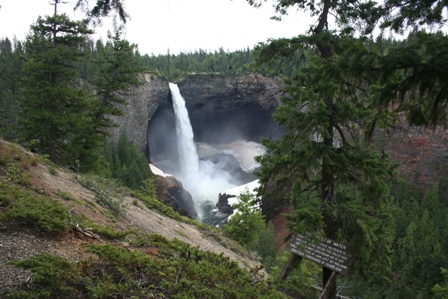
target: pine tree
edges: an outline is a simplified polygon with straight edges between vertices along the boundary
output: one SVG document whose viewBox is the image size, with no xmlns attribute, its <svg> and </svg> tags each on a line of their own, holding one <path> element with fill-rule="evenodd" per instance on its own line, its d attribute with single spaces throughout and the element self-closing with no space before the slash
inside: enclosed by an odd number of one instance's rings
<svg viewBox="0 0 448 299">
<path fill-rule="evenodd" d="M 399 212 L 401 217 L 397 217 L 397 223 L 406 226 L 404 233 L 398 226 L 397 231 L 394 251 L 397 255 L 393 257 L 393 266 L 392 270 L 395 274 L 396 284 L 400 287 L 394 289 L 393 293 L 395 297 L 415 297 L 428 298 L 433 296 L 432 291 L 433 286 L 444 281 L 439 269 L 448 266 L 448 257 L 446 248 L 446 223 L 447 205 L 440 200 L 437 186 L 434 187 L 426 191 L 422 200 L 418 194 L 410 199 L 402 199 Z"/>
<path fill-rule="evenodd" d="M 132 85 L 140 84 L 139 76 L 143 69 L 139 66 L 134 57 L 134 53 L 136 46 L 121 38 L 123 27 L 116 28 L 113 37 L 109 32 L 109 40 L 104 48 L 98 41 L 97 57 L 94 61 L 94 75 L 91 79 L 91 84 L 94 88 L 95 98 L 92 102 L 92 105 L 88 111 L 88 115 L 90 123 L 85 128 L 89 130 L 80 132 L 80 138 L 89 134 L 90 136 L 88 143 L 82 143 L 82 148 L 79 149 L 79 159 L 80 163 L 83 167 L 83 171 L 97 171 L 104 168 L 100 163 L 104 146 L 109 135 L 109 129 L 117 125 L 112 120 L 109 116 L 122 116 L 123 113 L 120 107 L 127 104 L 123 94 L 130 90 Z"/>
<path fill-rule="evenodd" d="M 106 17 L 112 14 L 114 19 L 114 20 L 118 17 L 121 22 L 126 23 L 129 18 L 129 16 L 125 9 L 124 4 L 125 0 L 97 0 L 93 7 L 89 6 L 89 0 L 77 0 L 75 4 L 75 10 L 80 9 L 87 14 L 87 21 L 92 23 L 95 25 L 101 24 L 101 18 Z"/>
<path fill-rule="evenodd" d="M 31 31 L 25 43 L 26 57 L 24 68 L 24 78 L 22 88 L 21 107 L 22 111 L 21 120 L 21 128 L 22 140 L 35 150 L 43 154 L 48 154 L 51 161 L 72 165 L 79 156 L 80 143 L 89 143 L 86 133 L 90 132 L 92 121 L 88 114 L 89 110 L 93 108 L 93 94 L 79 85 L 79 73 L 75 67 L 76 63 L 86 56 L 81 52 L 79 46 L 84 43 L 87 35 L 93 32 L 87 29 L 84 23 L 72 21 L 64 14 L 60 15 L 56 14 L 58 1 L 55 1 L 55 13 L 52 17 L 48 16 L 44 19 L 39 17 L 35 25 L 31 26 Z M 81 132 L 86 134 L 78 136 Z"/>
<path fill-rule="evenodd" d="M 258 207 L 254 207 L 255 196 L 248 191 L 238 196 L 239 202 L 231 206 L 236 210 L 224 227 L 224 232 L 231 238 L 243 245 L 248 246 L 252 243 L 257 243 L 260 232 L 264 229 L 264 217 Z"/>
<path fill-rule="evenodd" d="M 411 125 L 424 126 L 448 125 L 448 112 L 447 108 L 448 98 L 447 74 L 448 66 L 446 60 L 447 54 L 448 37 L 440 32 L 430 33 L 422 31 L 410 34 L 404 42 L 388 47 L 386 52 L 382 56 L 375 53 L 366 54 L 372 62 L 371 69 L 376 69 L 380 74 L 376 83 L 371 89 L 371 95 L 374 104 L 382 108 L 375 117 L 380 123 L 394 106 L 394 115 L 403 114 L 407 115 L 407 120 Z"/>
<path fill-rule="evenodd" d="M 143 153 L 139 152 L 135 144 L 129 141 L 128 137 L 124 133 L 120 135 L 118 144 L 116 146 L 110 145 L 106 148 L 105 153 L 106 159 L 109 165 L 109 173 L 111 177 L 119 181 L 124 185 L 130 187 L 131 189 L 138 190 L 144 187 L 145 182 L 152 177 L 148 162 Z"/>
<path fill-rule="evenodd" d="M 124 114 L 118 106 L 128 104 L 122 94 L 124 92 L 130 91 L 132 85 L 140 84 L 139 75 L 143 70 L 142 66 L 134 65 L 137 63 L 134 57 L 134 52 L 137 46 L 121 38 L 123 28 L 119 27 L 115 29 L 114 35 L 108 33 L 109 41 L 106 47 L 102 47 L 100 43 L 97 43 L 98 49 L 98 57 L 95 62 L 96 66 L 96 73 L 92 83 L 94 85 L 96 93 L 99 99 L 99 105 L 93 113 L 97 123 L 98 130 L 102 130 L 112 127 L 116 126 L 108 116 L 121 116 Z M 107 134 L 103 130 L 103 134 Z"/>
<path fill-rule="evenodd" d="M 7 38 L 0 40 L 0 69 L 2 70 L 0 74 L 0 136 L 7 140 L 16 140 L 18 136 L 19 102 L 18 100 L 19 96 L 19 80 L 20 80 L 23 57 L 23 50 L 22 43 L 16 40 L 12 42 Z"/>
<path fill-rule="evenodd" d="M 274 116 L 277 123 L 285 128 L 286 132 L 281 141 L 263 140 L 269 152 L 260 158 L 261 167 L 257 174 L 262 185 L 261 194 L 263 198 L 283 200 L 291 203 L 295 212 L 291 217 L 293 230 L 298 232 L 319 235 L 355 246 L 357 255 L 356 268 L 360 273 L 370 274 L 387 269 L 389 249 L 393 240 L 389 212 L 391 202 L 390 185 L 394 172 L 394 166 L 387 155 L 375 151 L 363 138 L 363 132 L 376 112 L 369 104 L 365 90 L 376 77 L 366 76 L 362 69 L 356 73 L 349 65 L 367 62 L 360 59 L 366 51 L 366 43 L 350 36 L 359 16 L 368 12 L 374 4 L 368 1 L 343 2 L 327 0 L 318 3 L 311 1 L 277 1 L 276 10 L 280 15 L 286 13 L 286 9 L 295 5 L 317 17 L 317 22 L 310 27 L 309 34 L 289 39 L 274 40 L 258 48 L 258 61 L 264 61 L 283 56 L 291 57 L 298 49 L 309 49 L 313 54 L 299 74 L 288 81 L 285 89 L 289 95 L 282 99 L 283 105 L 278 108 Z M 329 15 L 336 15 L 338 28 L 330 31 Z M 323 267 L 323 285 L 329 280 L 332 270 Z M 336 298 L 335 284 L 327 297 Z M 255 6 L 259 1 L 248 2 Z"/>
</svg>

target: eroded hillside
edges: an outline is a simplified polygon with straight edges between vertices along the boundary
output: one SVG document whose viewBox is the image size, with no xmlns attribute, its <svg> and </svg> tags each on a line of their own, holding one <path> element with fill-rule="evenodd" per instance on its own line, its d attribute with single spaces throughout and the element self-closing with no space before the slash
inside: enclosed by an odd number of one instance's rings
<svg viewBox="0 0 448 299">
<path fill-rule="evenodd" d="M 92 258 L 92 253 L 87 253 L 85 249 L 91 244 L 110 244 L 124 248 L 128 252 L 136 251 L 148 255 L 156 255 L 160 247 L 153 245 L 149 242 L 141 242 L 142 238 L 153 235 L 160 235 L 169 240 L 178 239 L 192 246 L 195 252 L 204 251 L 216 253 L 237 262 L 246 271 L 259 265 L 256 259 L 247 254 L 234 252 L 237 247 L 213 229 L 196 223 L 180 216 L 175 220 L 158 211 L 149 209 L 148 204 L 141 199 L 131 196 L 129 190 L 110 191 L 110 185 L 106 185 L 97 177 L 83 177 L 58 167 L 42 158 L 24 150 L 18 146 L 0 140 L 0 204 L 1 208 L 0 223 L 0 297 L 4 298 L 10 289 L 24 288 L 32 282 L 31 273 L 12 266 L 9 262 L 38 254 L 47 253 L 65 258 L 72 263 Z M 66 207 L 67 216 L 63 219 L 65 223 L 50 222 L 65 214 L 56 209 L 60 206 Z M 119 207 L 119 211 L 109 208 L 104 198 L 108 198 L 111 204 Z M 31 202 L 37 199 L 46 203 L 33 206 Z M 51 219 L 41 219 L 46 212 Z M 112 198 L 120 193 L 121 201 Z M 23 213 L 22 208 L 30 210 Z"/>
</svg>

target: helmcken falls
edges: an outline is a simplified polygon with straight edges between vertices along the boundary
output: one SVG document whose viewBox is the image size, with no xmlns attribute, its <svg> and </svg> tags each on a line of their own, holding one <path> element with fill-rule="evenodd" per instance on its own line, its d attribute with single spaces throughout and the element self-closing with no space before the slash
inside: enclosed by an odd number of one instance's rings
<svg viewBox="0 0 448 299">
<path fill-rule="evenodd" d="M 179 155 L 179 174 L 182 178 L 193 173 L 197 173 L 199 169 L 199 160 L 195 144 L 194 143 L 194 136 L 187 109 L 186 109 L 184 100 L 180 93 L 178 86 L 173 83 L 169 83 L 169 87 L 172 95 L 173 103 L 173 108 L 175 113 L 176 123 L 177 146 Z"/>
<path fill-rule="evenodd" d="M 202 216 L 200 205 L 206 201 L 211 201 L 216 203 L 219 193 L 224 190 L 237 186 L 232 181 L 231 175 L 224 170 L 224 166 L 221 162 L 216 164 L 208 160 L 199 160 L 197 150 L 194 141 L 194 136 L 185 102 L 181 94 L 177 85 L 173 83 L 169 83 L 169 87 L 172 95 L 174 113 L 175 113 L 178 156 L 178 166 L 173 174 L 182 184 L 185 189 L 191 194 L 197 210 L 200 219 Z"/>
<path fill-rule="evenodd" d="M 199 221 L 204 221 L 209 224 L 219 222 L 226 214 L 220 214 L 220 210 L 216 209 L 216 205 L 221 194 L 233 194 L 238 197 L 238 185 L 246 190 L 245 185 L 251 182 L 251 186 L 255 186 L 253 182 L 257 179 L 251 172 L 258 166 L 253 157 L 264 153 L 264 149 L 261 144 L 239 138 L 229 141 L 220 141 L 222 134 L 230 135 L 224 131 L 213 131 L 216 143 L 196 142 L 193 128 L 191 124 L 185 101 L 177 84 L 169 83 L 172 101 L 172 119 L 168 114 L 164 114 L 165 118 L 158 119 L 157 124 L 159 129 L 151 131 L 153 137 L 157 136 L 161 142 L 152 143 L 152 163 L 165 174 L 171 174 L 182 183 L 183 188 L 190 193 L 193 200 Z M 227 121 L 232 121 L 231 115 Z M 212 221 L 210 215 L 214 215 Z M 205 130 L 208 128 L 200 128 Z"/>
</svg>

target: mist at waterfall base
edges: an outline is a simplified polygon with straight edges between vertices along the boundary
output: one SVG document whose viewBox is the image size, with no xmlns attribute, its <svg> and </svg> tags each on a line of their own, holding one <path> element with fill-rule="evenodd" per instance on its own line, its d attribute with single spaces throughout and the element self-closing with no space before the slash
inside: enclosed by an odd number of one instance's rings
<svg viewBox="0 0 448 299">
<path fill-rule="evenodd" d="M 193 132 L 184 100 L 176 84 L 170 83 L 169 85 L 172 96 L 174 113 L 176 120 L 175 130 L 177 142 L 177 158 L 167 159 L 158 163 L 155 160 L 154 164 L 165 172 L 171 174 L 182 183 L 183 187 L 191 194 L 200 220 L 202 219 L 202 204 L 207 203 L 217 204 L 220 192 L 248 183 L 248 177 L 241 174 L 243 172 L 236 164 L 240 163 L 234 158 L 233 151 L 227 150 L 220 150 L 206 144 L 200 144 L 202 158 L 200 160 L 194 137 Z M 240 145 L 239 150 L 242 150 Z"/>
</svg>

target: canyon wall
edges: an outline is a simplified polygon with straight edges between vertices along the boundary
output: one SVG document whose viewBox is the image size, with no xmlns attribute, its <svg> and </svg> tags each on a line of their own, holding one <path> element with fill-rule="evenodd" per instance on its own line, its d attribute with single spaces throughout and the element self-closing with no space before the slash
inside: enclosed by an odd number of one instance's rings
<svg viewBox="0 0 448 299">
<path fill-rule="evenodd" d="M 142 84 L 133 86 L 130 91 L 119 95 L 127 100 L 127 105 L 119 105 L 123 112 L 123 116 L 112 117 L 112 120 L 119 125 L 111 129 L 111 141 L 116 144 L 121 133 L 124 132 L 132 142 L 134 142 L 140 151 L 144 152 L 148 157 L 149 153 L 147 143 L 147 132 L 148 124 L 158 107 L 167 100 L 170 95 L 168 83 L 165 79 L 147 73 L 142 76 Z"/>
<path fill-rule="evenodd" d="M 283 86 L 280 78 L 269 78 L 254 74 L 245 74 L 243 75 L 224 76 L 218 75 L 191 75 L 177 83 L 186 102 L 195 135 L 195 142 L 216 142 L 218 138 L 216 132 L 227 133 L 227 139 L 233 139 L 239 137 L 245 137 L 255 141 L 260 135 L 275 134 L 275 124 L 271 118 L 271 114 L 278 105 Z M 111 130 L 111 140 L 116 142 L 121 132 L 125 132 L 130 140 L 134 142 L 140 150 L 148 154 L 147 142 L 149 137 L 155 151 L 162 151 L 166 149 L 162 145 L 166 142 L 160 141 L 159 134 L 165 138 L 167 134 L 172 134 L 174 115 L 172 108 L 172 102 L 167 80 L 145 73 L 143 85 L 132 86 L 132 90 L 121 95 L 127 99 L 128 105 L 120 107 L 124 111 L 124 116 L 112 118 L 119 126 Z"/>
<path fill-rule="evenodd" d="M 227 76 L 198 74 L 189 76 L 177 83 L 185 100 L 193 128 L 196 142 L 217 143 L 225 143 L 241 138 L 252 141 L 259 141 L 260 136 L 277 138 L 282 132 L 271 119 L 271 114 L 279 104 L 279 99 L 282 94 L 283 83 L 279 78 L 267 78 L 260 75 L 251 74 Z M 122 95 L 127 98 L 129 104 L 123 108 L 124 116 L 113 118 L 120 125 L 112 130 L 112 140 L 117 141 L 121 132 L 125 132 L 141 151 L 151 158 L 158 157 L 162 159 L 165 154 L 176 149 L 174 145 L 175 134 L 174 123 L 175 118 L 168 83 L 165 79 L 146 74 L 144 84 L 133 87 L 131 91 Z M 447 131 L 443 129 L 431 130 L 419 128 L 407 128 L 390 134 L 378 134 L 376 139 L 377 147 L 391 153 L 393 159 L 401 163 L 399 169 L 410 184 L 417 183 L 427 186 L 440 182 L 444 193 L 448 188 L 448 144 Z M 271 219 L 278 213 L 274 212 L 267 217 Z"/>
<path fill-rule="evenodd" d="M 259 136 L 274 137 L 281 133 L 271 118 L 271 114 L 279 104 L 279 99 L 282 94 L 283 83 L 279 78 L 268 78 L 254 74 L 228 76 L 212 75 L 191 75 L 177 83 L 186 102 L 195 135 L 195 142 L 226 142 L 230 139 L 241 137 L 258 142 Z M 128 100 L 128 106 L 121 106 L 125 116 L 112 118 L 119 126 L 111 129 L 111 140 L 117 141 L 121 132 L 125 132 L 141 151 L 148 155 L 148 140 L 156 153 L 168 150 L 164 141 L 160 141 L 160 136 L 174 135 L 174 116 L 171 97 L 167 80 L 145 73 L 143 85 L 134 86 L 129 92 L 121 94 Z M 401 162 L 400 169 L 409 181 L 421 182 L 425 184 L 442 181 L 447 174 L 448 146 L 447 130 L 440 128 L 435 130 L 420 128 L 403 128 L 386 134 L 376 134 L 377 147 L 391 152 L 393 160 Z"/>
<path fill-rule="evenodd" d="M 240 139 L 259 141 L 261 136 L 274 137 L 280 132 L 272 118 L 272 113 L 279 104 L 279 100 L 283 87 L 280 78 L 267 78 L 260 75 L 251 74 L 227 76 L 198 74 L 189 76 L 177 83 L 181 93 L 185 100 L 195 137 L 195 142 L 218 143 L 227 143 Z M 112 118 L 119 125 L 111 131 L 111 139 L 115 144 L 123 131 L 137 146 L 139 150 L 145 153 L 152 163 L 162 167 L 166 171 L 170 172 L 168 165 L 177 165 L 177 140 L 175 126 L 175 118 L 169 86 L 166 80 L 146 74 L 142 85 L 134 86 L 132 90 L 122 95 L 127 99 L 128 105 L 121 107 L 125 116 Z M 179 197 L 179 193 L 185 195 L 181 183 L 168 190 L 166 186 L 170 184 L 164 177 L 156 178 L 158 198 L 179 212 L 185 212 L 194 219 L 197 214 L 190 208 L 192 204 Z M 172 200 L 176 197 L 179 202 Z"/>
</svg>

